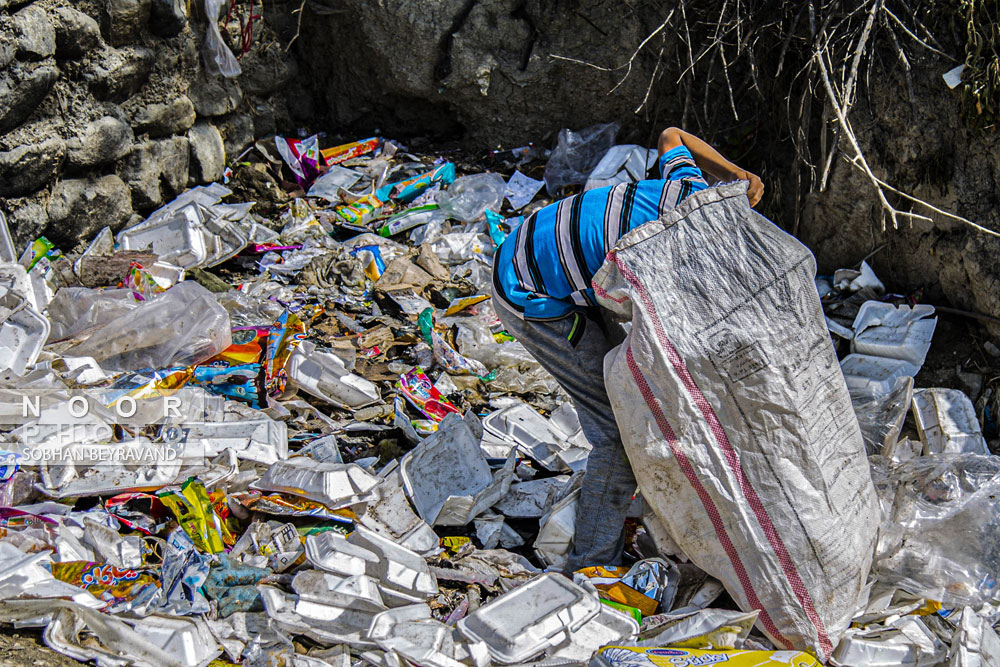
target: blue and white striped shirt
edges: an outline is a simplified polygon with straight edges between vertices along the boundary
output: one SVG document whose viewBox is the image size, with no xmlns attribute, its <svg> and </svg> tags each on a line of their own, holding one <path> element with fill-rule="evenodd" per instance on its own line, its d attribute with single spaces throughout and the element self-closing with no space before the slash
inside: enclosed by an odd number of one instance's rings
<svg viewBox="0 0 1000 667">
<path fill-rule="evenodd" d="M 496 250 L 493 269 L 493 297 L 523 319 L 543 320 L 558 319 L 570 313 L 596 304 L 591 281 L 609 253 L 621 237 L 638 226 L 657 219 L 692 193 L 707 188 L 707 183 L 686 147 L 680 146 L 664 153 L 659 160 L 661 178 L 598 188 L 554 202 L 527 217 Z"/>
</svg>

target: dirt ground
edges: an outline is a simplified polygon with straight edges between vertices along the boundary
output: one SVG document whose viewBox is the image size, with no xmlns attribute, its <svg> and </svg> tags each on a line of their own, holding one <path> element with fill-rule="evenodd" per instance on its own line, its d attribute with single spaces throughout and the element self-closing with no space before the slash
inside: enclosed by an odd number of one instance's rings
<svg viewBox="0 0 1000 667">
<path fill-rule="evenodd" d="M 76 660 L 55 652 L 44 645 L 41 634 L 41 629 L 27 628 L 15 629 L 7 625 L 0 625 L 0 666 L 7 667 L 43 666 L 48 667 L 73 667 L 79 664 Z"/>
</svg>

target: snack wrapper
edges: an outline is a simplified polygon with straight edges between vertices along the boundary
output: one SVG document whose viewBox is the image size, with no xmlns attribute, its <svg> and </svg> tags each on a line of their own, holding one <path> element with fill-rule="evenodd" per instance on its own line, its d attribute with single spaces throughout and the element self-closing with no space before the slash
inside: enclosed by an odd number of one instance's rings
<svg viewBox="0 0 1000 667">
<path fill-rule="evenodd" d="M 333 211 L 341 218 L 348 223 L 357 225 L 361 225 L 374 215 L 383 205 L 383 201 L 373 194 L 369 194 L 353 202 L 336 206 Z"/>
<path fill-rule="evenodd" d="M 361 141 L 353 142 L 330 148 L 321 150 L 322 156 L 326 164 L 330 166 L 361 156 L 374 151 L 379 148 L 381 144 L 381 140 L 375 136 Z"/>
<path fill-rule="evenodd" d="M 165 491 L 157 494 L 162 503 L 171 509 L 180 525 L 199 551 L 203 553 L 215 554 L 224 551 L 223 531 L 229 533 L 222 520 L 216 513 L 211 500 L 203 484 L 198 479 L 191 477 L 182 485 L 180 493 L 173 491 Z"/>
<path fill-rule="evenodd" d="M 608 646 L 601 649 L 590 662 L 590 667 L 691 667 L 724 663 L 728 667 L 820 667 L 822 663 L 807 653 L 796 651 L 764 651 L 718 650 L 669 648 Z"/>
<path fill-rule="evenodd" d="M 157 496 L 151 494 L 138 492 L 117 494 L 104 502 L 105 509 L 127 528 L 148 535 L 157 534 L 169 516 L 169 512 Z"/>
<path fill-rule="evenodd" d="M 285 390 L 287 385 L 287 374 L 285 370 L 285 366 L 289 357 L 306 335 L 306 327 L 304 322 L 293 312 L 286 310 L 279 317 L 268 337 L 266 350 L 265 375 L 265 386 L 268 393 L 273 396 L 282 394 Z"/>
<path fill-rule="evenodd" d="M 108 564 L 85 561 L 51 562 L 50 569 L 53 577 L 84 589 L 102 599 L 126 600 L 132 598 L 138 590 L 148 585 L 159 585 L 151 574 L 132 569 L 121 569 Z"/>
<path fill-rule="evenodd" d="M 376 196 L 383 201 L 393 199 L 403 203 L 408 203 L 417 197 L 434 183 L 441 183 L 445 185 L 452 183 L 456 177 L 455 165 L 449 161 L 434 169 L 418 176 L 391 184 L 386 185 L 376 191 Z"/>
<path fill-rule="evenodd" d="M 390 217 L 379 227 L 378 232 L 381 237 L 389 237 L 402 232 L 407 231 L 426 224 L 441 216 L 439 204 L 428 204 L 423 206 L 413 207 Z"/>
<path fill-rule="evenodd" d="M 299 497 L 286 496 L 278 494 L 266 495 L 260 495 L 258 491 L 240 494 L 235 494 L 233 499 L 248 510 L 276 516 L 295 517 L 310 517 L 332 522 L 335 530 L 344 534 L 348 534 L 353 531 L 356 515 L 348 508 L 333 510 L 320 503 Z"/>
<path fill-rule="evenodd" d="M 401 376 L 397 386 L 407 400 L 423 414 L 437 423 L 441 422 L 447 414 L 452 413 L 462 414 L 461 412 L 443 396 L 420 367 L 415 367 Z"/>
<path fill-rule="evenodd" d="M 318 162 L 320 158 L 317 134 L 303 140 L 290 139 L 279 136 L 275 136 L 275 145 L 280 154 L 295 176 L 297 182 L 303 189 L 307 189 L 319 174 L 318 169 Z"/>
<path fill-rule="evenodd" d="M 351 255 L 356 257 L 365 264 L 364 270 L 366 277 L 373 281 L 377 281 L 386 268 L 385 262 L 382 257 L 380 248 L 376 245 L 367 245 L 357 247 L 350 251 Z"/>
</svg>

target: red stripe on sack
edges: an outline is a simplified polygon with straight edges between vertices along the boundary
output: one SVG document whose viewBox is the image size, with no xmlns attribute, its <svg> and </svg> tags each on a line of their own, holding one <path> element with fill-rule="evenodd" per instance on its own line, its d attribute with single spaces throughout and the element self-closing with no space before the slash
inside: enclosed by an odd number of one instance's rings
<svg viewBox="0 0 1000 667">
<path fill-rule="evenodd" d="M 717 536 L 732 564 L 748 601 L 753 608 L 760 611 L 759 618 L 769 633 L 787 648 L 792 648 L 792 643 L 782 636 L 758 598 L 748 574 L 733 543 L 727 533 L 719 511 L 712 498 L 700 481 L 691 463 L 679 445 L 679 441 L 666 418 L 644 376 L 634 359 L 630 345 L 626 351 L 627 362 L 636 384 L 667 443 L 681 470 L 697 494 L 710 519 Z"/>
<path fill-rule="evenodd" d="M 757 493 L 750 482 L 735 450 L 711 406 L 697 385 L 676 349 L 668 339 L 663 326 L 657 314 L 654 303 L 635 273 L 622 263 L 616 255 L 614 260 L 620 272 L 638 293 L 645 308 L 650 315 L 659 344 L 666 351 L 668 358 L 708 424 L 731 470 L 736 476 L 742 490 L 778 559 L 780 565 L 795 595 L 810 621 L 815 627 L 820 645 L 826 656 L 834 650 L 830 639 L 790 555 Z"/>
<path fill-rule="evenodd" d="M 627 300 L 625 296 L 618 298 L 611 296 L 605 289 L 593 282 L 591 284 L 596 294 L 600 297 L 620 304 Z M 605 261 L 615 261 L 616 253 L 613 251 L 607 254 Z"/>
</svg>

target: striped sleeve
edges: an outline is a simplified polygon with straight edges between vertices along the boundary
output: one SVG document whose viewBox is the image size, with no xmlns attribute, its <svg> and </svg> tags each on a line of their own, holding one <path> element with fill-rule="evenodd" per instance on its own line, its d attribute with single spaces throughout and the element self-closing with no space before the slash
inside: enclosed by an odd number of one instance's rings
<svg viewBox="0 0 1000 667">
<path fill-rule="evenodd" d="M 703 173 L 697 166 L 689 150 L 684 146 L 678 146 L 664 153 L 659 159 L 659 163 L 661 178 L 668 180 L 696 179 L 704 180 Z"/>
</svg>

